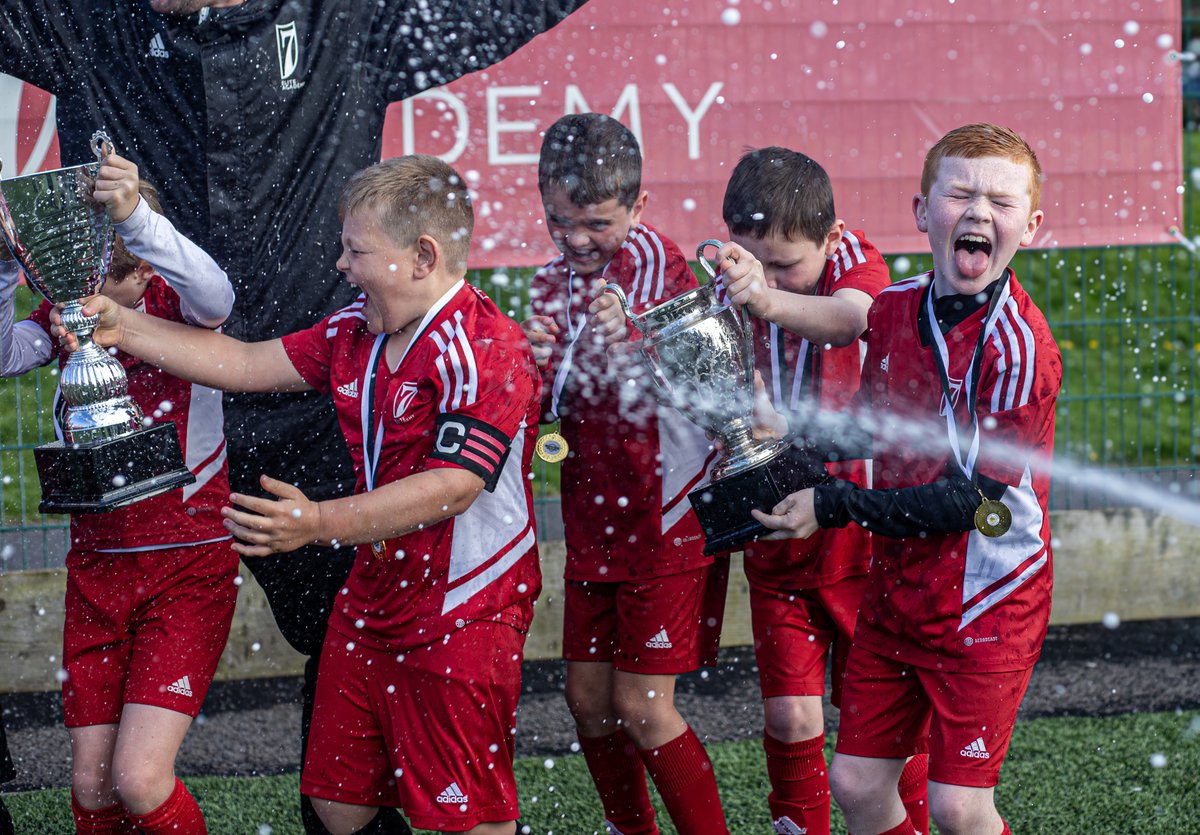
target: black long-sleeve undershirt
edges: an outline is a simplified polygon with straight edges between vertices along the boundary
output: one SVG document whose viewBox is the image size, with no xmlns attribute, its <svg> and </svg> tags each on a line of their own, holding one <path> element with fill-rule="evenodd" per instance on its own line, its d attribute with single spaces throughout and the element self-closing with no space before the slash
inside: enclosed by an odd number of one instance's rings
<svg viewBox="0 0 1200 835">
<path fill-rule="evenodd" d="M 949 462 L 946 473 L 934 482 L 904 488 L 866 489 L 848 481 L 838 480 L 814 487 L 814 505 L 817 522 L 823 528 L 844 527 L 852 521 L 877 534 L 897 538 L 919 536 L 923 534 L 967 531 L 975 528 L 974 515 L 981 502 L 981 493 L 989 499 L 999 500 L 1008 486 L 982 474 L 977 474 L 978 488 L 953 462 Z M 847 421 L 836 422 L 814 420 L 792 441 L 829 461 L 856 460 L 872 457 L 876 439 L 857 422 Z M 935 317 L 944 334 L 985 304 L 995 290 L 994 282 L 982 293 L 975 295 L 949 295 L 934 298 Z M 928 347 L 932 340 L 922 305 L 918 325 L 923 346 Z"/>
</svg>

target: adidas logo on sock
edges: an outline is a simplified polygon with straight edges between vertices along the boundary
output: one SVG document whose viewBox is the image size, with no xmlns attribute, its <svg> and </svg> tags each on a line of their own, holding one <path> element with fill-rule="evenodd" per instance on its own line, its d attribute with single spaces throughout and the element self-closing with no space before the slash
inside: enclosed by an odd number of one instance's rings
<svg viewBox="0 0 1200 835">
<path fill-rule="evenodd" d="M 980 759 L 990 759 L 990 754 L 986 748 L 981 736 L 960 751 L 960 755 L 966 757 Z"/>
<path fill-rule="evenodd" d="M 356 399 L 359 397 L 358 380 L 354 379 L 349 383 L 337 387 L 337 391 L 344 396 Z"/>
<path fill-rule="evenodd" d="M 664 627 L 654 636 L 645 643 L 645 647 L 656 649 L 667 649 L 673 646 Z"/>
<path fill-rule="evenodd" d="M 789 816 L 784 816 L 772 822 L 776 835 L 807 835 L 808 828 L 799 826 Z"/>
<path fill-rule="evenodd" d="M 442 793 L 437 796 L 436 801 L 440 803 L 467 805 L 468 799 L 456 782 L 452 782 Z"/>
<path fill-rule="evenodd" d="M 148 54 L 153 57 L 160 58 L 169 58 L 170 54 L 166 47 L 161 33 L 157 33 L 152 38 L 149 45 Z"/>
<path fill-rule="evenodd" d="M 182 696 L 193 697 L 193 692 L 190 686 L 189 677 L 186 675 L 167 687 L 168 691 Z"/>
</svg>

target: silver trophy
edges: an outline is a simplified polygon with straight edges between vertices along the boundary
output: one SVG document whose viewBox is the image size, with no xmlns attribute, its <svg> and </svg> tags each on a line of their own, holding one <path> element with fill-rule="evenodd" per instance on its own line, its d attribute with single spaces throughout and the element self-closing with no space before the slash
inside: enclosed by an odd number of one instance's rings
<svg viewBox="0 0 1200 835">
<path fill-rule="evenodd" d="M 698 245 L 697 257 L 711 281 L 635 316 L 620 286 L 609 283 L 604 289 L 618 297 L 630 325 L 642 334 L 639 348 L 652 376 L 673 407 L 720 439 L 721 455 L 711 471 L 711 482 L 688 495 L 705 532 L 707 554 L 727 550 L 767 532 L 749 513 L 751 506 L 768 511 L 789 493 L 828 478 L 822 465 L 790 454 L 795 449 L 784 438 L 754 439 L 752 429 L 755 357 L 753 328 L 748 313 L 718 299 L 719 280 L 704 254 L 708 246 L 722 247 L 722 241 L 709 239 Z"/>
<path fill-rule="evenodd" d="M 91 140 L 96 162 L 0 181 L 0 224 L 6 244 L 33 287 L 51 303 L 61 304 L 62 325 L 77 336 L 79 345 L 62 368 L 58 383 L 68 410 L 62 423 L 63 439 L 34 450 L 43 495 L 39 510 L 44 513 L 102 512 L 196 481 L 184 463 L 174 423 L 164 422 L 144 430 L 141 409 L 130 397 L 123 365 L 90 339 L 98 318 L 83 315 L 82 300 L 100 291 L 108 271 L 115 234 L 107 211 L 91 197 L 102 158 L 114 150 L 108 135 L 98 131 Z"/>
</svg>

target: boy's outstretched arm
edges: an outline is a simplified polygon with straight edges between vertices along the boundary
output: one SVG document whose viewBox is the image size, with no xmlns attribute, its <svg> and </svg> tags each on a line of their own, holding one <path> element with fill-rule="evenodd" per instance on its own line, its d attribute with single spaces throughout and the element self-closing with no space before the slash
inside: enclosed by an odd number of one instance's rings
<svg viewBox="0 0 1200 835">
<path fill-rule="evenodd" d="M 860 290 L 847 288 L 835 291 L 830 297 L 790 292 L 768 286 L 763 265 L 752 253 L 735 243 L 727 243 L 717 252 L 721 270 L 720 278 L 731 303 L 745 307 L 755 316 L 774 323 L 815 343 L 843 347 L 854 343 L 866 329 L 867 313 L 873 301 L 870 295 Z"/>
<path fill-rule="evenodd" d="M 248 392 L 275 392 L 308 390 L 312 387 L 299 375 L 285 351 L 281 339 L 255 343 L 244 343 L 220 333 L 165 320 L 123 307 L 105 296 L 99 295 L 85 300 L 83 314 L 100 316 L 91 338 L 101 347 L 115 347 L 140 358 L 180 378 L 221 390 Z M 78 350 L 78 339 L 61 325 L 60 310 L 51 314 L 53 335 L 66 351 Z"/>
<path fill-rule="evenodd" d="M 295 486 L 264 476 L 259 481 L 274 499 L 232 494 L 230 498 L 235 507 L 222 508 L 226 528 L 239 540 L 232 546 L 239 554 L 252 557 L 290 551 L 311 543 L 342 546 L 386 540 L 441 521 L 465 511 L 485 488 L 483 479 L 468 470 L 444 467 L 423 471 L 363 493 L 320 502 L 311 501 Z"/>
</svg>

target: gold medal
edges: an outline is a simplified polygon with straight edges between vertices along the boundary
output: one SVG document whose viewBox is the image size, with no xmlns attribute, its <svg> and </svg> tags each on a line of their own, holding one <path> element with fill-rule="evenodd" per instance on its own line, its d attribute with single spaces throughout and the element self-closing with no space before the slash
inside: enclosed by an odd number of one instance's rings
<svg viewBox="0 0 1200 835">
<path fill-rule="evenodd" d="M 1012 515 L 1010 509 L 1002 502 L 985 498 L 975 512 L 974 520 L 977 530 L 984 535 L 993 538 L 1002 536 L 1010 529 L 1012 522 Z"/>
<path fill-rule="evenodd" d="M 564 438 L 557 432 L 551 432 L 540 437 L 536 444 L 536 451 L 540 459 L 548 463 L 558 463 L 568 456 L 568 445 Z"/>
</svg>

